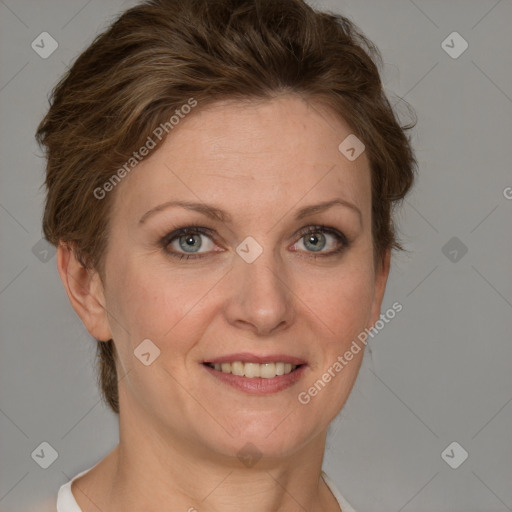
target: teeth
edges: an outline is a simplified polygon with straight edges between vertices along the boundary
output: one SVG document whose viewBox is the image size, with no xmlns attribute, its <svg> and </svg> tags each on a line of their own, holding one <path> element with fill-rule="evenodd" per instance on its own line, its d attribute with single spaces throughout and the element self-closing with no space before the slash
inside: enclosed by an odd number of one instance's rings
<svg viewBox="0 0 512 512">
<path fill-rule="evenodd" d="M 260 377 L 260 364 L 254 363 L 245 363 L 244 368 L 244 376 L 248 377 L 249 378 L 253 378 Z"/>
<path fill-rule="evenodd" d="M 263 378 L 272 378 L 277 375 L 276 368 L 276 364 L 274 363 L 268 363 L 259 365 L 260 377 Z"/>
<path fill-rule="evenodd" d="M 297 368 L 297 365 L 293 365 L 289 363 L 279 362 L 273 362 L 261 364 L 249 362 L 243 362 L 237 361 L 232 363 L 221 363 L 209 364 L 209 366 L 224 373 L 230 373 L 239 376 L 244 376 L 248 378 L 267 378 L 267 379 L 290 373 Z"/>
<path fill-rule="evenodd" d="M 244 376 L 244 367 L 243 363 L 239 362 L 234 362 L 231 364 L 228 363 L 226 370 L 223 369 L 223 372 L 226 373 L 229 371 L 233 374 L 239 376 Z"/>
</svg>

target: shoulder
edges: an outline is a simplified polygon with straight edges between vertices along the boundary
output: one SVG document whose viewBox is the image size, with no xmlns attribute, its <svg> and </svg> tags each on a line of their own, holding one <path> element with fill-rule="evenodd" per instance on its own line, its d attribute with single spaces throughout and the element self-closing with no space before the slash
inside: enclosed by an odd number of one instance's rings
<svg viewBox="0 0 512 512">
<path fill-rule="evenodd" d="M 342 495 L 335 484 L 327 474 L 322 470 L 322 477 L 325 482 L 338 502 L 340 506 L 341 512 L 356 512 L 355 510 L 347 501 Z"/>
<path fill-rule="evenodd" d="M 82 512 L 82 511 L 76 501 L 72 491 L 72 486 L 73 482 L 84 475 L 89 472 L 93 468 L 89 468 L 74 476 L 73 478 L 61 486 L 58 492 L 56 504 L 56 511 L 59 512 Z M 55 512 L 55 508 L 54 508 L 52 512 Z"/>
</svg>

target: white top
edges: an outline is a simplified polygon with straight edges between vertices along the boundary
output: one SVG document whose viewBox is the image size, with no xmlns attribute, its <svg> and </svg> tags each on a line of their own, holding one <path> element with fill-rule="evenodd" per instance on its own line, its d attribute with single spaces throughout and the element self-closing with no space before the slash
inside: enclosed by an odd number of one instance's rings
<svg viewBox="0 0 512 512">
<path fill-rule="evenodd" d="M 92 469 L 92 467 L 79 473 L 68 482 L 60 487 L 57 498 L 57 512 L 82 512 L 81 508 L 78 505 L 72 493 L 71 488 L 72 482 Z M 326 473 L 322 471 L 322 477 L 336 499 L 342 512 L 355 512 L 352 506 L 345 500 L 332 481 L 326 474 Z"/>
</svg>

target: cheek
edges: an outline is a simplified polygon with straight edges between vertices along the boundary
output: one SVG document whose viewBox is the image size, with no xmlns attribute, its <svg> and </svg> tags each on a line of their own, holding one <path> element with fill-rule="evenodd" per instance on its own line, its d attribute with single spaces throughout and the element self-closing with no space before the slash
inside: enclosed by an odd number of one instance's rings
<svg viewBox="0 0 512 512">
<path fill-rule="evenodd" d="M 162 281 L 162 276 L 155 278 L 148 267 L 137 265 L 133 262 L 120 261 L 114 264 L 107 300 L 115 340 L 125 345 L 134 345 L 146 338 L 157 339 L 165 329 L 170 329 L 175 322 L 175 318 L 179 313 L 179 302 L 175 298 L 176 289 Z"/>
<path fill-rule="evenodd" d="M 162 350 L 171 344 L 174 354 L 184 353 L 200 334 L 202 327 L 201 319 L 207 316 L 208 292 L 220 277 L 213 273 L 206 277 L 199 278 L 190 271 L 171 270 L 167 266 L 160 264 L 151 265 L 136 258 L 131 261 L 121 262 L 117 265 L 111 284 L 110 305 L 109 310 L 115 318 L 111 322 L 114 338 L 126 356 L 131 356 L 135 348 L 145 339 L 150 339 Z"/>
<path fill-rule="evenodd" d="M 368 325 L 372 307 L 374 286 L 372 270 L 360 267 L 351 267 L 353 268 L 336 271 L 315 281 L 312 279 L 302 280 L 297 294 L 305 304 L 304 312 L 311 318 L 323 329 L 324 339 L 336 344 L 350 340 Z"/>
</svg>

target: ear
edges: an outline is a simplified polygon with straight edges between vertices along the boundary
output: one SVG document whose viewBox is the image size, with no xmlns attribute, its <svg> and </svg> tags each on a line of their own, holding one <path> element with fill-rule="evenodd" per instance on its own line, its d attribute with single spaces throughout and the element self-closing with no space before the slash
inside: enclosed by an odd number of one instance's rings
<svg viewBox="0 0 512 512">
<path fill-rule="evenodd" d="M 389 247 L 384 254 L 383 258 L 379 259 L 377 266 L 375 278 L 374 298 L 372 306 L 371 317 L 371 325 L 374 325 L 380 317 L 381 306 L 385 292 L 390 269 L 391 251 Z"/>
<path fill-rule="evenodd" d="M 68 244 L 60 243 L 57 252 L 57 268 L 71 304 L 90 334 L 98 340 L 106 341 L 111 340 L 112 336 L 108 320 L 103 285 L 97 272 L 86 268 L 78 261 L 72 248 Z"/>
</svg>

